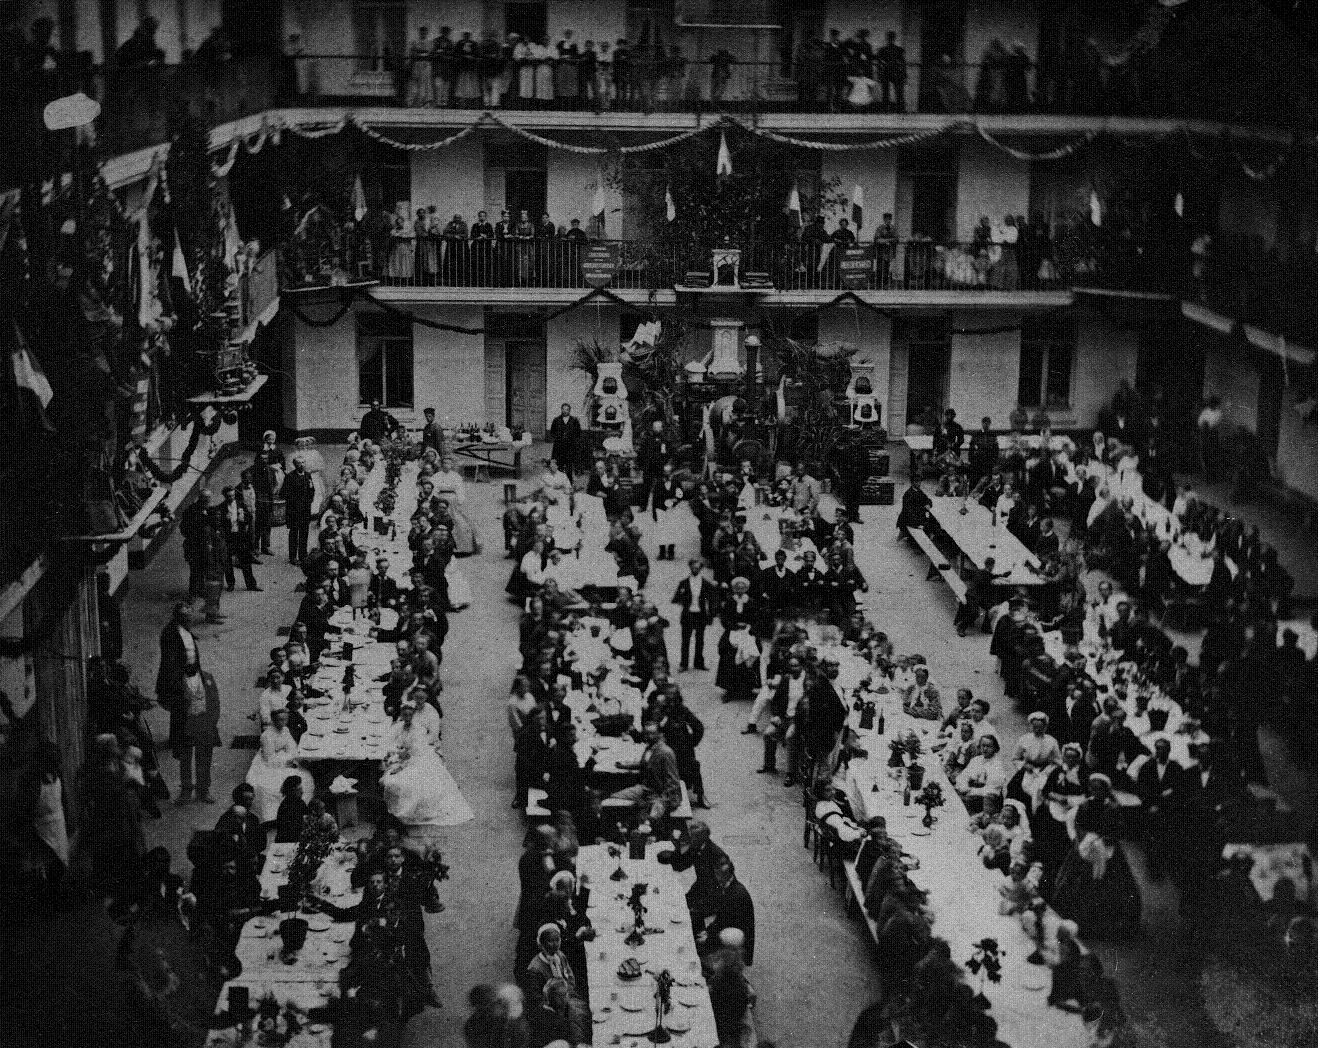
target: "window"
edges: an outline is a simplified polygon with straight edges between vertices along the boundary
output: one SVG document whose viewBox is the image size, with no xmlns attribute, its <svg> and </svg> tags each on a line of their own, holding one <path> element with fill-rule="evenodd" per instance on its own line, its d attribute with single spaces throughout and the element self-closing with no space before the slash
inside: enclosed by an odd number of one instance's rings
<svg viewBox="0 0 1318 1048">
<path fill-rule="evenodd" d="M 1075 334 L 1073 319 L 1065 314 L 1026 318 L 1022 326 L 1018 388 L 1018 406 L 1026 408 L 1069 408 L 1075 349 Z"/>
<path fill-rule="evenodd" d="M 413 408 L 413 337 L 411 321 L 383 313 L 371 313 L 357 316 L 357 353 L 359 377 L 359 405 L 368 405 L 378 399 L 385 408 Z"/>
<path fill-rule="evenodd" d="M 390 60 L 404 53 L 406 46 L 406 0 L 352 0 L 352 19 L 354 38 L 354 50 L 357 57 L 356 67 L 359 72 L 384 72 L 390 68 Z"/>
<path fill-rule="evenodd" d="M 517 33 L 522 37 L 537 42 L 547 41 L 548 33 L 547 4 L 542 0 L 517 0 L 504 4 L 505 33 Z"/>
</svg>

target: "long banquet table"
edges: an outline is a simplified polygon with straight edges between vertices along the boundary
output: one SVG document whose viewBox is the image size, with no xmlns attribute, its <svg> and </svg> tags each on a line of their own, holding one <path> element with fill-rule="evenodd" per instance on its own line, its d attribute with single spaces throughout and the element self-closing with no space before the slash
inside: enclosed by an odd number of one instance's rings
<svg viewBox="0 0 1318 1048">
<path fill-rule="evenodd" d="M 285 913 L 251 918 L 243 927 L 235 953 L 241 965 L 241 974 L 223 986 L 217 1004 L 216 1015 L 226 1012 L 230 987 L 246 987 L 253 1009 L 265 997 L 274 997 L 281 1009 L 289 1002 L 303 1012 L 325 1006 L 337 992 L 338 977 L 350 958 L 353 923 L 334 920 L 326 914 L 303 915 L 309 925 L 306 943 L 290 965 L 280 959 L 279 925 Z M 360 902 L 361 892 L 349 883 L 356 855 L 347 845 L 339 844 L 322 865 L 312 886 L 317 894 L 344 908 Z M 262 899 L 275 899 L 286 881 L 297 844 L 279 843 L 269 845 L 260 878 Z M 334 1032 L 327 1023 L 310 1023 L 288 1043 L 288 1048 L 330 1048 Z M 234 1026 L 210 1031 L 205 1048 L 237 1048 L 242 1042 Z"/>
<path fill-rule="evenodd" d="M 994 521 L 994 514 L 975 500 L 953 497 L 932 497 L 931 513 L 938 525 L 955 545 L 963 557 L 978 568 L 983 568 L 987 556 L 995 559 L 995 572 L 1011 571 L 1010 576 L 999 580 L 1000 584 L 1012 586 L 1039 586 L 1047 584 L 1047 578 L 1041 574 L 1039 560 L 1007 529 L 1005 521 Z"/>
<path fill-rule="evenodd" d="M 949 943 L 952 960 L 962 965 L 973 955 L 976 943 L 991 937 L 999 943 L 1002 981 L 981 987 L 990 1004 L 1000 1040 L 1017 1048 L 1077 1048 L 1088 1043 L 1079 1017 L 1048 1006 L 1049 968 L 1025 962 L 1036 944 L 1025 934 L 1018 917 L 1000 914 L 1000 887 L 1007 881 L 1000 872 L 985 869 L 977 854 L 979 839 L 967 829 L 969 817 L 944 771 L 940 753 L 931 752 L 931 745 L 938 741 L 937 723 L 907 716 L 901 707 L 900 689 L 889 682 L 887 694 L 866 693 L 885 717 L 885 735 L 860 729 L 853 709 L 848 723 L 868 757 L 850 761 L 845 788 L 853 810 L 859 818 L 885 817 L 888 834 L 921 865 L 911 875 L 913 882 L 928 893 L 928 906 L 934 917 L 934 933 Z M 889 743 L 896 735 L 914 731 L 922 741 L 926 781 L 941 784 L 946 804 L 934 812 L 936 821 L 928 831 L 922 826 L 923 807 L 903 804 L 904 779 L 893 779 L 887 766 Z M 840 660 L 839 689 L 849 702 L 855 688 L 868 673 L 868 666 L 847 647 L 831 651 Z M 1055 931 L 1058 918 L 1049 910 L 1045 925 Z"/>
<path fill-rule="evenodd" d="M 642 860 L 629 859 L 624 846 L 618 859 L 611 857 L 606 844 L 581 847 L 576 866 L 590 888 L 589 917 L 598 937 L 586 944 L 590 1003 L 594 1021 L 594 1044 L 641 1048 L 652 1044 L 645 1036 L 655 1025 L 654 976 L 667 969 L 676 981 L 666 1025 L 679 1048 L 717 1048 L 719 1043 L 710 1002 L 692 932 L 683 884 L 672 868 L 656 861 L 663 845 L 651 844 Z M 644 898 L 646 935 L 644 944 L 635 948 L 623 942 L 635 923 L 628 901 L 634 886 L 640 882 L 649 888 Z M 637 958 L 643 973 L 639 979 L 625 982 L 618 974 L 619 966 L 629 957 Z M 620 867 L 628 877 L 612 881 L 611 876 Z"/>
</svg>

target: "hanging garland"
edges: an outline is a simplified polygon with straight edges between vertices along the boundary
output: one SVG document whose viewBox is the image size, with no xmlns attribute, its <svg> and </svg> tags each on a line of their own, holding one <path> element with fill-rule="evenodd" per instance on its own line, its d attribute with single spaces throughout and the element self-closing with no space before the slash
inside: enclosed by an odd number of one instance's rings
<svg viewBox="0 0 1318 1048">
<path fill-rule="evenodd" d="M 178 465 L 172 470 L 166 471 L 152 460 L 144 451 L 138 456 L 138 460 L 157 482 L 164 484 L 172 484 L 182 478 L 191 466 L 191 461 L 203 435 L 212 436 L 218 432 L 223 422 L 222 414 L 217 411 L 210 423 L 203 423 L 199 418 L 194 421 L 193 428 Z"/>
<path fill-rule="evenodd" d="M 834 143 L 814 142 L 772 132 L 753 126 L 749 127 L 739 121 L 728 118 L 729 122 L 752 134 L 783 144 L 805 149 L 834 152 L 873 150 L 892 148 L 916 144 L 934 139 L 962 127 L 962 122 L 952 122 L 942 128 L 883 138 L 861 143 Z"/>
<path fill-rule="evenodd" d="M 431 143 L 410 143 L 398 141 L 382 134 L 359 120 L 353 118 L 352 123 L 367 136 L 380 143 L 398 149 L 410 152 L 426 152 L 445 148 L 472 134 L 481 125 L 478 121 L 447 138 Z"/>
<path fill-rule="evenodd" d="M 1098 136 L 1096 131 L 1088 131 L 1072 142 L 1053 150 L 1040 153 L 1032 153 L 1012 148 L 998 141 L 978 123 L 974 123 L 974 127 L 981 139 L 1017 160 L 1024 161 L 1054 161 L 1070 156 L 1093 141 Z"/>
</svg>

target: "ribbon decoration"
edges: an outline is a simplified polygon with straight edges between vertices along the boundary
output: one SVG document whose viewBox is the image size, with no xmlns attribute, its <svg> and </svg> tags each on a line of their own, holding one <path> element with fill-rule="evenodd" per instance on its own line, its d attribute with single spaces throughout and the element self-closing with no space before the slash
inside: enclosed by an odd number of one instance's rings
<svg viewBox="0 0 1318 1048">
<path fill-rule="evenodd" d="M 840 143 L 816 142 L 771 132 L 757 127 L 749 127 L 737 120 L 727 119 L 749 133 L 783 144 L 805 149 L 834 152 L 872 150 L 892 148 L 915 144 L 933 139 L 955 130 L 961 126 L 961 122 L 951 122 L 941 128 L 915 132 L 904 135 L 892 136 L 861 143 Z"/>
<path fill-rule="evenodd" d="M 479 128 L 481 122 L 478 121 L 446 138 L 432 143 L 408 143 L 395 140 L 375 130 L 359 120 L 352 118 L 352 123 L 367 136 L 380 143 L 391 147 L 410 152 L 422 152 L 438 150 L 449 146 L 468 136 Z"/>
<path fill-rule="evenodd" d="M 974 127 L 981 139 L 1015 159 L 1022 161 L 1055 161 L 1071 155 L 1087 145 L 1097 137 L 1097 131 L 1087 131 L 1071 142 L 1056 149 L 1039 153 L 1032 153 L 1012 148 L 997 140 L 979 124 L 975 122 Z"/>
</svg>

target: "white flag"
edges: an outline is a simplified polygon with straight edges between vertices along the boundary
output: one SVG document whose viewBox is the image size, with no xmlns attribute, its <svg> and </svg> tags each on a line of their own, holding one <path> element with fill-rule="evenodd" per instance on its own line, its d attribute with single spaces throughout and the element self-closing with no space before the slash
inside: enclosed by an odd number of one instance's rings
<svg viewBox="0 0 1318 1048">
<path fill-rule="evenodd" d="M 174 236 L 174 243 L 171 266 L 171 276 L 181 280 L 186 291 L 190 294 L 192 290 L 185 256 L 181 247 L 181 242 L 176 229 Z"/>
<path fill-rule="evenodd" d="M 1102 206 L 1096 190 L 1091 190 L 1089 201 L 1089 206 L 1091 223 L 1097 227 L 1102 226 Z"/>
<path fill-rule="evenodd" d="M 353 197 L 354 214 L 356 222 L 361 222 L 365 216 L 367 211 L 367 205 L 362 180 L 360 174 L 354 180 Z"/>
<path fill-rule="evenodd" d="M 53 398 L 53 390 L 38 361 L 30 355 L 23 335 L 16 322 L 12 322 L 13 340 L 11 354 L 11 363 L 14 380 L 18 387 L 27 389 L 37 397 L 43 409 L 48 406 Z"/>
<path fill-rule="evenodd" d="M 605 229 L 606 202 L 605 197 L 603 179 L 601 174 L 596 183 L 591 208 L 591 213 L 597 225 L 598 233 L 602 236 Z"/>
<path fill-rule="evenodd" d="M 666 186 L 665 196 L 666 212 L 667 222 L 674 222 L 677 216 L 675 203 L 671 191 L 671 184 Z"/>
<path fill-rule="evenodd" d="M 863 225 L 864 215 L 864 190 L 860 184 L 855 184 L 851 196 L 851 217 L 857 235 Z"/>
<path fill-rule="evenodd" d="M 1174 201 L 1174 212 L 1179 217 L 1184 217 L 1184 197 L 1182 193 L 1178 191 Z"/>
<path fill-rule="evenodd" d="M 795 181 L 792 185 L 786 205 L 785 210 L 794 229 L 800 229 L 802 225 L 802 209 L 798 185 Z"/>
<path fill-rule="evenodd" d="M 721 134 L 718 155 L 716 165 L 716 176 L 730 176 L 733 172 L 732 161 L 725 134 Z"/>
</svg>

